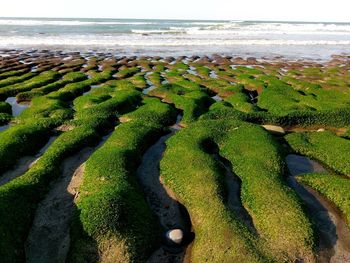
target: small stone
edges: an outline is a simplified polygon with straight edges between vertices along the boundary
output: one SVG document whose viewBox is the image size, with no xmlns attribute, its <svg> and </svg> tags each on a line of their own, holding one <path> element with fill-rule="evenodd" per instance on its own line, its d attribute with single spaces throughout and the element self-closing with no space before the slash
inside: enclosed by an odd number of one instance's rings
<svg viewBox="0 0 350 263">
<path fill-rule="evenodd" d="M 180 245 L 183 239 L 183 231 L 180 229 L 171 229 L 173 230 L 169 230 L 166 234 L 166 237 L 171 241 L 176 244 Z"/>
<path fill-rule="evenodd" d="M 323 128 L 321 128 L 316 131 L 318 132 L 324 132 L 326 130 Z"/>
<path fill-rule="evenodd" d="M 285 133 L 284 129 L 280 126 L 272 125 L 262 125 L 262 127 L 266 129 L 266 130 L 272 132 L 270 133 L 279 134 L 285 134 Z"/>
</svg>

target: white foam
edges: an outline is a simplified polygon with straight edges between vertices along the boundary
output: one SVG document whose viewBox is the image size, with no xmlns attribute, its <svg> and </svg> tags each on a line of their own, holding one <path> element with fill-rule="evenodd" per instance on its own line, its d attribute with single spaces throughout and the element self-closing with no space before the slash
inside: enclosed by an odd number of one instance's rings
<svg viewBox="0 0 350 263">
<path fill-rule="evenodd" d="M 186 30 L 185 30 L 181 28 L 170 28 L 168 31 L 167 29 L 161 30 L 157 30 L 151 29 L 153 30 L 135 30 L 137 29 L 131 30 L 132 33 L 139 34 L 164 34 L 181 33 L 186 33 Z"/>
<path fill-rule="evenodd" d="M 303 55 L 308 57 L 329 55 L 333 53 L 347 52 L 350 48 L 350 23 L 337 24 L 333 23 L 281 23 L 234 21 L 221 22 L 217 21 L 168 21 L 132 20 L 56 19 L 21 19 L 9 18 L 0 20 L 1 33 L 0 38 L 0 48 L 22 48 L 27 49 L 38 48 L 68 50 L 96 50 L 113 52 L 117 51 L 123 54 L 131 53 L 136 55 L 147 54 L 167 55 L 182 54 L 193 55 L 194 49 L 197 54 L 207 54 L 224 52 L 228 54 L 237 53 L 244 56 L 250 55 L 254 56 L 258 53 L 262 56 L 266 54 L 281 55 L 291 54 L 298 55 Z M 78 31 L 69 29 L 65 26 L 81 26 Z M 11 29 L 8 25 L 14 25 Z"/>
<path fill-rule="evenodd" d="M 11 47 L 15 46 L 19 47 L 26 46 L 106 46 L 130 46 L 134 47 L 151 46 L 224 46 L 247 45 L 295 45 L 299 46 L 304 45 L 350 45 L 350 40 L 310 40 L 276 39 L 234 39 L 230 38 L 224 39 L 220 39 L 210 38 L 210 36 L 202 38 L 193 38 L 187 37 L 179 38 L 159 37 L 145 38 L 142 36 L 126 36 L 96 36 L 79 35 L 75 36 L 42 36 L 38 37 L 32 36 L 26 37 L 22 36 L 14 37 L 0 38 L 0 46 L 7 47 Z"/>
<path fill-rule="evenodd" d="M 214 23 L 211 25 L 207 25 L 199 23 L 181 24 L 177 26 L 171 26 L 166 29 L 136 29 L 132 30 L 132 33 L 141 34 L 175 34 L 204 35 L 219 35 L 217 36 L 230 35 L 242 36 L 263 35 L 333 35 L 350 36 L 350 24 L 325 24 L 321 23 L 317 24 L 270 23 L 243 24 L 235 22 L 233 23 Z M 194 25 L 189 27 L 185 25 Z"/>
<path fill-rule="evenodd" d="M 0 25 L 4 25 L 25 26 L 43 26 L 47 25 L 52 26 L 81 26 L 102 25 L 148 25 L 155 24 L 155 22 L 130 22 L 124 21 L 126 22 L 116 21 L 90 21 L 68 20 L 48 20 L 26 19 L 0 19 Z"/>
</svg>

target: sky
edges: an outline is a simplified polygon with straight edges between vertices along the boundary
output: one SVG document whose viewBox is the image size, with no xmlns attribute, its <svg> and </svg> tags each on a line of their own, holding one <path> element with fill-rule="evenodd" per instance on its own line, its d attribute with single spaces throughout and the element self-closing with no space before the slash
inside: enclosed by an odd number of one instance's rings
<svg viewBox="0 0 350 263">
<path fill-rule="evenodd" d="M 152 19 L 188 19 L 211 20 L 257 20 L 280 21 L 343 22 L 350 22 L 350 0 L 235 0 L 135 0 L 58 0 L 54 1 L 50 0 L 2 0 L 0 11 L 0 17 L 57 17 L 102 18 L 129 18 Z"/>
</svg>

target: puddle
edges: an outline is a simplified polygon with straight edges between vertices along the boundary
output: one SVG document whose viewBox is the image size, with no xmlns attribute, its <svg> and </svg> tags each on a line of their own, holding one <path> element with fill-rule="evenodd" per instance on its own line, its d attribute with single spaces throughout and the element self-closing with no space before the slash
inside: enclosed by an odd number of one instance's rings
<svg viewBox="0 0 350 263">
<path fill-rule="evenodd" d="M 0 132 L 4 131 L 10 127 L 9 123 L 8 125 L 6 125 L 0 126 Z"/>
<path fill-rule="evenodd" d="M 8 97 L 5 102 L 9 103 L 11 105 L 12 109 L 12 115 L 15 117 L 21 114 L 23 110 L 27 109 L 30 105 L 27 103 L 17 103 L 16 98 L 17 97 Z"/>
<path fill-rule="evenodd" d="M 217 79 L 218 77 L 218 76 L 215 71 L 210 71 L 209 77 L 212 78 L 213 78 Z"/>
<path fill-rule="evenodd" d="M 216 95 L 211 98 L 213 99 L 217 102 L 223 101 L 223 99 L 218 95 Z"/>
<path fill-rule="evenodd" d="M 65 57 L 61 60 L 63 61 L 67 61 L 73 59 L 73 57 L 71 56 L 67 56 L 69 57 Z"/>
<path fill-rule="evenodd" d="M 170 128 L 173 132 L 181 129 L 182 127 L 180 124 L 183 117 L 183 116 L 179 114 L 177 117 L 176 123 L 174 125 L 170 126 Z"/>
<path fill-rule="evenodd" d="M 151 85 L 153 86 L 149 86 L 148 88 L 142 90 L 143 94 L 147 94 L 152 90 L 156 89 L 158 87 Z"/>
<path fill-rule="evenodd" d="M 100 85 L 92 85 L 90 86 L 90 90 L 87 91 L 82 94 L 82 95 L 86 95 L 91 93 L 93 89 L 99 88 L 100 87 L 104 85 L 102 84 L 98 84 Z"/>
<path fill-rule="evenodd" d="M 190 66 L 188 71 L 187 69 L 187 71 L 188 73 L 193 75 L 198 76 L 198 73 L 196 72 L 196 68 L 192 66 Z"/>
<path fill-rule="evenodd" d="M 318 163 L 306 157 L 294 154 L 290 154 L 286 158 L 287 165 L 292 176 L 288 177 L 287 181 L 291 187 L 295 190 L 305 205 L 308 213 L 315 223 L 316 231 L 319 238 L 319 242 L 317 250 L 317 262 L 322 263 L 337 263 L 350 262 L 350 231 L 345 222 L 340 211 L 329 201 L 314 190 L 308 187 L 305 187 L 297 182 L 294 176 L 306 173 L 323 173 L 327 171 Z"/>
<path fill-rule="evenodd" d="M 162 137 L 152 146 L 146 151 L 142 159 L 142 161 L 137 171 L 137 175 L 139 182 L 142 187 L 149 205 L 158 218 L 165 231 L 176 229 L 181 229 L 184 234 L 184 241 L 179 245 L 169 244 L 165 237 L 165 232 L 164 234 L 161 247 L 156 250 L 147 261 L 149 263 L 168 262 L 177 263 L 184 262 L 186 252 L 186 248 L 189 244 L 191 240 L 191 224 L 188 213 L 185 208 L 179 203 L 162 183 L 160 177 L 159 164 L 166 149 L 166 140 L 170 138 L 180 128 L 179 123 L 182 117 L 178 116 L 177 122 L 171 128 L 171 133 Z"/>
<path fill-rule="evenodd" d="M 287 165 L 291 175 L 294 176 L 307 173 L 325 173 L 327 172 L 325 168 L 320 164 L 317 162 L 312 160 L 307 157 L 299 155 L 293 154 L 289 154 L 286 158 Z"/>
<path fill-rule="evenodd" d="M 239 178 L 232 172 L 232 168 L 230 162 L 222 157 L 218 153 L 214 153 L 213 155 L 215 159 L 219 162 L 224 169 L 225 173 L 225 181 L 227 189 L 227 198 L 226 202 L 230 210 L 234 212 L 234 213 L 252 232 L 257 234 L 257 230 L 256 230 L 252 219 L 250 215 L 243 205 L 240 197 L 241 195 L 241 182 Z"/>
<path fill-rule="evenodd" d="M 147 78 L 152 72 L 149 72 L 145 74 L 145 80 L 148 86 L 149 87 L 142 90 L 143 94 L 147 94 L 152 90 L 158 87 L 154 86 L 152 82 Z"/>
</svg>

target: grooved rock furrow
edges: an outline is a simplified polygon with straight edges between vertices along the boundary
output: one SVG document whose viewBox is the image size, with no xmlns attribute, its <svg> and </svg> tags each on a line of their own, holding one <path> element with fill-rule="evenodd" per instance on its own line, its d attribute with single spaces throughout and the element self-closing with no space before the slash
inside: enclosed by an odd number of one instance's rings
<svg viewBox="0 0 350 263">
<path fill-rule="evenodd" d="M 43 148 L 39 150 L 39 152 L 34 156 L 26 156 L 22 158 L 18 161 L 16 165 L 13 169 L 6 172 L 0 177 L 0 186 L 5 184 L 18 177 L 25 173 L 25 172 L 29 170 L 30 167 L 34 165 L 37 160 L 44 154 L 47 149 L 54 141 L 54 140 L 58 137 L 54 136 L 49 139 L 49 140 Z"/>
<path fill-rule="evenodd" d="M 286 156 L 286 160 L 291 176 L 287 179 L 290 185 L 298 194 L 304 203 L 311 218 L 314 220 L 319 240 L 317 251 L 317 262 L 322 263 L 337 263 L 350 262 L 350 231 L 341 213 L 332 203 L 312 189 L 312 188 L 301 185 L 293 176 L 305 173 L 313 173 L 318 172 L 322 173 L 326 172 L 322 165 L 317 162 L 306 157 L 293 154 Z"/>
<path fill-rule="evenodd" d="M 78 190 L 83 178 L 84 168 L 84 163 L 97 148 L 101 146 L 108 136 L 105 136 L 102 142 L 96 148 L 89 147 L 84 149 L 77 154 L 66 159 L 62 164 L 62 172 L 60 177 L 51 184 L 50 189 L 44 200 L 40 203 L 35 216 L 32 227 L 29 233 L 25 246 L 26 262 L 40 263 L 49 262 L 56 263 L 65 262 L 69 250 L 70 242 L 70 223 L 76 207 L 74 203 L 74 199 L 78 194 Z"/>
<path fill-rule="evenodd" d="M 190 219 L 186 210 L 174 197 L 172 193 L 164 186 L 160 180 L 159 164 L 164 152 L 166 148 L 165 142 L 180 128 L 178 124 L 181 120 L 181 116 L 178 117 L 175 125 L 171 127 L 172 131 L 171 133 L 161 137 L 158 141 L 145 152 L 137 172 L 138 179 L 142 187 L 149 205 L 158 218 L 163 228 L 167 231 L 173 229 L 179 229 L 183 230 L 185 239 L 190 236 L 191 230 L 191 224 Z M 168 245 L 164 235 L 162 245 L 150 257 L 147 262 L 152 263 L 162 262 L 167 263 L 177 263 L 184 262 L 186 255 L 186 248 L 189 243 L 185 241 L 181 246 L 176 246 Z"/>
<path fill-rule="evenodd" d="M 241 199 L 241 181 L 232 171 L 231 165 L 229 161 L 222 157 L 218 154 L 215 154 L 215 159 L 217 159 L 224 168 L 226 188 L 227 188 L 227 197 L 226 201 L 229 209 L 234 212 L 238 219 L 244 222 L 253 233 L 258 234 L 258 233 L 255 227 L 252 219 L 250 215 L 246 209 L 243 205 Z"/>
</svg>

